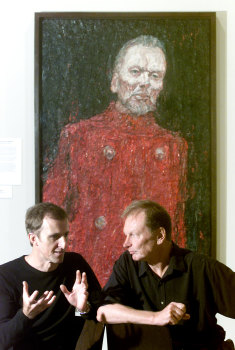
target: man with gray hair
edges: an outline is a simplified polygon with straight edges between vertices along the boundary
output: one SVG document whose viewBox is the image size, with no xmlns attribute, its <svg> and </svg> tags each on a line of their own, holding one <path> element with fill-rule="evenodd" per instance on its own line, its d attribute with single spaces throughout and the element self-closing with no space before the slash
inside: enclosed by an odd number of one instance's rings
<svg viewBox="0 0 235 350">
<path fill-rule="evenodd" d="M 157 38 L 150 36 L 141 36 L 129 41 L 122 47 L 117 56 L 114 65 L 113 75 L 111 85 L 111 90 L 113 93 L 117 93 L 118 99 L 116 103 L 116 107 L 118 111 L 136 116 L 142 115 L 156 110 L 156 100 L 163 87 L 163 81 L 166 70 L 166 60 L 162 43 Z"/>
<path fill-rule="evenodd" d="M 184 221 L 184 214 L 186 198 L 187 144 L 185 140 L 177 134 L 161 127 L 157 124 L 154 113 L 158 96 L 162 90 L 167 64 L 164 48 L 160 41 L 152 36 L 140 36 L 127 42 L 121 49 L 115 61 L 111 83 L 111 90 L 117 97 L 104 112 L 87 120 L 81 120 L 77 123 L 67 125 L 62 131 L 60 139 L 57 157 L 49 170 L 43 189 L 43 201 L 52 201 L 65 208 L 69 214 L 72 234 L 68 246 L 69 250 L 82 251 L 87 261 L 88 259 L 102 286 L 106 283 L 111 272 L 111 267 L 122 251 L 122 241 L 119 233 L 122 227 L 120 217 L 122 208 L 135 198 L 152 198 L 166 207 L 172 218 L 174 228 L 172 235 L 182 247 L 186 244 L 186 231 Z"/>
</svg>

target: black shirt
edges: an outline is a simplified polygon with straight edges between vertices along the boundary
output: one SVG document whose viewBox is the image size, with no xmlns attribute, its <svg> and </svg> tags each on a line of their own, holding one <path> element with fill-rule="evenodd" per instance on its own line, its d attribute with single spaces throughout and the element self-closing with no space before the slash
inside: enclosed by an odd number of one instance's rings
<svg viewBox="0 0 235 350">
<path fill-rule="evenodd" d="M 162 279 L 154 273 L 146 262 L 141 262 L 133 261 L 131 256 L 128 251 L 124 252 L 114 266 L 112 274 L 104 289 L 106 296 L 105 303 L 120 303 L 140 310 L 159 311 L 163 309 L 172 301 L 177 302 L 184 303 L 190 316 L 190 320 L 182 321 L 176 326 L 169 326 L 173 341 L 192 349 L 195 343 L 195 349 L 202 347 L 202 344 L 212 349 L 216 348 L 215 344 L 222 342 L 226 332 L 218 325 L 215 315 L 218 313 L 235 319 L 235 273 L 230 269 L 221 263 L 208 257 L 178 247 L 177 245 L 173 244 L 169 266 Z"/>
<path fill-rule="evenodd" d="M 64 261 L 60 264 L 56 270 L 49 272 L 43 272 L 36 269 L 31 266 L 25 261 L 24 256 L 0 266 L 0 349 L 34 350 L 40 349 L 47 350 L 75 350 L 76 342 L 83 327 L 84 321 L 81 317 L 76 317 L 74 307 L 70 305 L 60 289 L 60 285 L 64 284 L 70 291 L 75 281 L 76 273 L 78 269 L 82 272 L 86 271 L 89 287 L 89 300 L 95 310 L 99 299 L 100 286 L 93 272 L 88 264 L 81 255 L 74 253 L 65 253 Z M 52 305 L 33 319 L 27 318 L 22 311 L 22 299 L 23 281 L 27 281 L 29 286 L 29 294 L 31 295 L 33 291 L 38 290 L 40 295 L 47 290 L 53 290 L 56 298 Z"/>
</svg>

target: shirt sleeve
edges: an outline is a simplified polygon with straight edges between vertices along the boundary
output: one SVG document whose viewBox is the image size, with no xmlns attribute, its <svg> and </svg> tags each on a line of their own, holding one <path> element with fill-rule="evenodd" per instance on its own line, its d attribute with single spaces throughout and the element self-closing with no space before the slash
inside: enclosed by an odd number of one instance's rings
<svg viewBox="0 0 235 350">
<path fill-rule="evenodd" d="M 6 282 L 4 278 L 0 274 L 0 349 L 9 349 L 13 345 L 22 340 L 30 328 L 31 330 L 32 321 L 23 314 L 22 309 L 19 309 L 19 305 L 15 297 L 17 296 L 10 295 L 9 291 L 6 287 Z"/>
<path fill-rule="evenodd" d="M 115 263 L 113 269 L 112 273 L 108 281 L 103 290 L 104 300 L 103 304 L 109 304 L 118 303 L 129 306 L 133 305 L 134 299 L 133 301 L 134 296 L 131 292 L 130 281 L 128 277 L 128 270 L 126 265 L 127 263 L 123 254 Z"/>
<path fill-rule="evenodd" d="M 210 281 L 212 288 L 214 296 L 214 300 L 217 308 L 217 312 L 227 317 L 235 318 L 235 272 L 225 265 L 217 261 L 216 261 L 208 266 L 208 277 Z"/>
</svg>

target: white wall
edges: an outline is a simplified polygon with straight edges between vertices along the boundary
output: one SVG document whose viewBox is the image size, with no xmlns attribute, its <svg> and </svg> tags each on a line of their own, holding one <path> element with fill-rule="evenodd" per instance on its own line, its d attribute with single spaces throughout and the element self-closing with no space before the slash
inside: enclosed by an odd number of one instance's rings
<svg viewBox="0 0 235 350">
<path fill-rule="evenodd" d="M 138 11 L 143 12 L 154 11 L 158 12 L 169 11 L 185 12 L 190 11 L 217 11 L 217 57 L 218 61 L 217 72 L 217 102 L 218 118 L 217 127 L 218 189 L 217 193 L 218 209 L 217 258 L 235 270 L 235 257 L 233 252 L 235 244 L 235 222 L 233 217 L 235 192 L 235 183 L 233 177 L 235 173 L 235 159 L 234 155 L 235 143 L 235 138 L 233 133 L 235 129 L 235 118 L 233 114 L 235 109 L 235 95 L 234 91 L 235 75 L 235 47 L 234 43 L 235 27 L 235 0 L 190 0 L 177 0 L 160 1 L 154 0 L 130 1 L 120 0 L 113 4 L 107 0 L 87 1 L 69 0 L 64 1 L 56 0 L 29 0 L 1 2 L 0 41 L 1 45 L 0 64 L 0 137 L 21 137 L 23 144 L 23 160 L 22 185 L 13 187 L 13 199 L 0 199 L 0 217 L 1 221 L 0 236 L 0 264 L 30 251 L 24 228 L 24 217 L 26 209 L 34 203 L 34 13 L 50 11 L 90 11 L 94 12 L 103 11 Z M 234 329 L 235 321 L 219 316 L 219 322 L 227 329 L 227 336 L 235 340 Z"/>
</svg>

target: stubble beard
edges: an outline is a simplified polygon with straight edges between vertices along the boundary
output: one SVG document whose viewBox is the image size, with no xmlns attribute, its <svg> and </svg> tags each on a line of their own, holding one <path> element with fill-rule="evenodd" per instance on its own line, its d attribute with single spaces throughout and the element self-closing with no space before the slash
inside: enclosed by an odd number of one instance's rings
<svg viewBox="0 0 235 350">
<path fill-rule="evenodd" d="M 126 101 L 120 101 L 124 107 L 128 109 L 130 113 L 131 114 L 137 116 L 144 115 L 150 112 L 154 112 L 156 109 L 156 105 L 152 104 L 147 104 L 147 103 L 143 101 L 139 101 L 137 102 L 130 99 Z"/>
<path fill-rule="evenodd" d="M 131 93 L 128 97 L 123 96 L 120 94 L 118 94 L 118 99 L 119 103 L 124 107 L 122 109 L 131 115 L 137 116 L 144 115 L 150 112 L 154 112 L 156 109 L 156 104 L 157 96 L 159 95 L 159 91 L 155 97 L 151 96 L 147 91 L 139 90 L 135 90 L 135 91 Z M 147 96 L 147 98 L 139 99 L 134 96 L 139 95 L 140 95 L 143 94 Z"/>
</svg>

